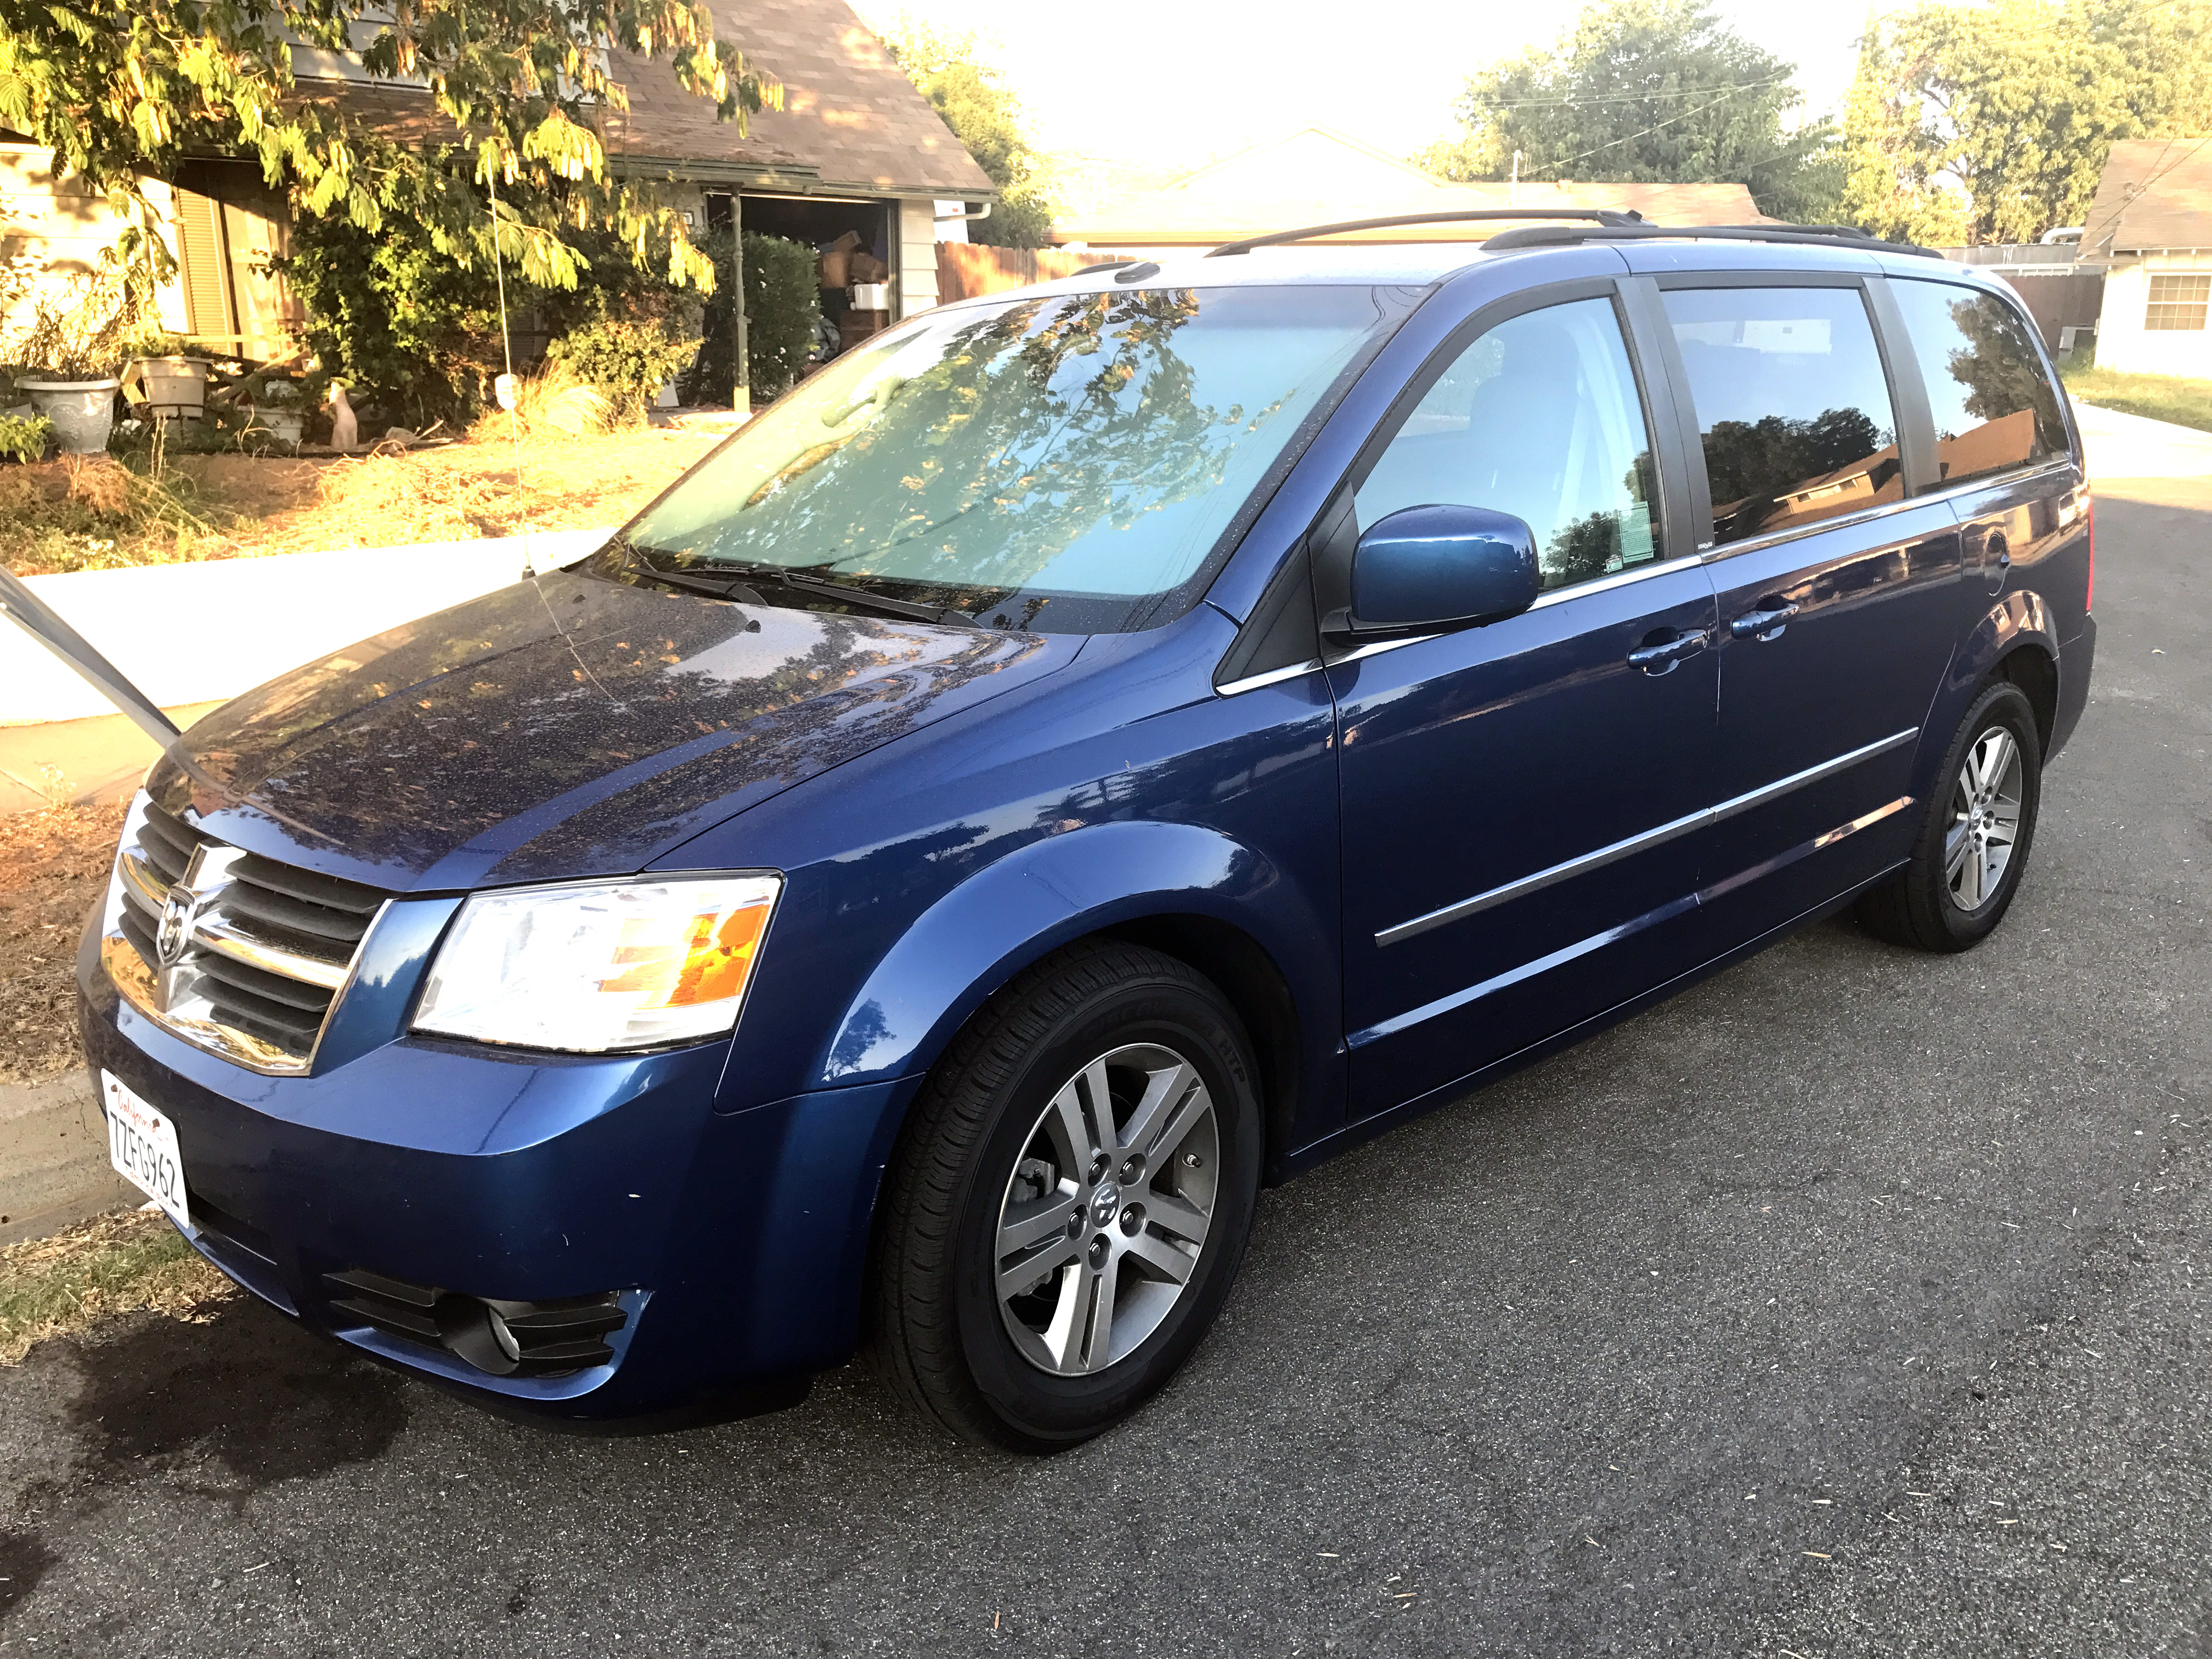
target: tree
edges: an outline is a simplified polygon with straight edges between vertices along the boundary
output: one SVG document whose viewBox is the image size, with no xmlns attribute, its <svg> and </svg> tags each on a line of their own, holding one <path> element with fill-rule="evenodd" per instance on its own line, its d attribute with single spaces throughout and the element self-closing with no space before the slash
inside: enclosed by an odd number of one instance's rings
<svg viewBox="0 0 2212 1659">
<path fill-rule="evenodd" d="M 998 246 L 1035 247 L 1048 244 L 1053 216 L 1046 200 L 1048 167 L 1026 137 L 1018 97 L 996 69 L 977 61 L 977 33 L 941 30 L 903 16 L 885 41 L 896 59 L 1000 193 L 989 217 L 969 224 L 969 240 Z"/>
<path fill-rule="evenodd" d="M 610 176 L 598 112 L 628 105 L 606 48 L 669 61 L 684 88 L 714 101 L 720 118 L 737 120 L 781 100 L 780 87 L 749 66 L 698 0 L 0 0 L 0 123 L 53 149 L 60 163 L 128 204 L 143 178 L 172 179 L 186 157 L 216 153 L 256 157 L 268 182 L 286 190 L 295 212 L 342 220 L 372 237 L 386 227 L 426 234 L 434 252 L 467 267 L 499 248 L 529 283 L 571 289 L 590 260 L 589 234 L 614 238 L 640 268 L 659 260 L 672 281 L 712 288 L 713 266 L 691 246 L 674 205 L 653 186 Z M 357 55 L 374 80 L 425 84 L 449 131 L 420 145 L 404 146 L 363 123 L 338 100 L 294 79 L 295 43 L 341 52 L 365 40 Z"/>
<path fill-rule="evenodd" d="M 2212 0 L 1990 0 L 1984 5 L 1923 3 L 1886 19 L 1870 19 L 1846 116 L 1844 214 L 1875 233 L 1943 244 L 2032 241 L 2053 227 L 2081 223 L 2114 140 L 2212 133 Z"/>
<path fill-rule="evenodd" d="M 1595 178 L 1626 182 L 1742 182 L 1764 213 L 1794 220 L 1825 217 L 1841 181 L 1833 129 L 1825 121 L 1784 131 L 1784 120 L 1802 100 L 1789 82 L 1794 69 L 1723 26 L 1705 0 L 1608 0 L 1589 7 L 1551 46 L 1532 49 L 1471 76 L 1454 109 L 1463 131 L 1413 158 L 1425 169 L 1457 180 L 1505 179 L 1518 151 L 1522 179 Z"/>
</svg>

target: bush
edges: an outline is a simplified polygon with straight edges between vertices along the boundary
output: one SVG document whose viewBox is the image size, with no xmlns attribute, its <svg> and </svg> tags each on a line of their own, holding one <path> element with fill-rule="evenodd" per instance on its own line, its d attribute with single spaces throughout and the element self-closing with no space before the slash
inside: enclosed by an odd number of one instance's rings
<svg viewBox="0 0 2212 1659">
<path fill-rule="evenodd" d="M 816 253 L 804 244 L 750 231 L 742 237 L 749 379 L 753 402 L 760 404 L 781 394 L 805 375 L 821 315 Z M 729 280 L 733 240 L 725 229 L 701 240 L 700 247 L 714 259 L 723 281 L 706 304 L 702 348 L 684 385 L 684 396 L 692 401 L 720 403 L 730 398 L 735 379 L 734 331 Z"/>
<path fill-rule="evenodd" d="M 290 256 L 276 263 L 308 314 L 302 333 L 325 374 L 345 381 L 366 434 L 392 421 L 420 432 L 440 422 L 464 428 L 489 405 L 493 378 L 504 368 L 495 273 L 489 258 L 466 264 L 434 247 L 419 216 L 394 210 L 374 235 L 340 219 L 295 216 Z M 531 337 L 559 338 L 611 318 L 659 324 L 671 335 L 696 335 L 699 299 L 667 285 L 665 270 L 640 271 L 625 245 L 608 234 L 579 232 L 568 239 L 589 252 L 592 265 L 573 290 L 542 288 L 521 281 L 510 261 L 507 293 L 519 371 L 532 366 Z"/>
<path fill-rule="evenodd" d="M 523 433 L 532 435 L 586 436 L 604 433 L 616 423 L 617 415 L 611 398 L 599 387 L 579 377 L 562 362 L 549 359 L 535 374 L 520 378 L 513 420 Z M 508 414 L 495 410 L 484 415 L 470 432 L 472 440 L 497 441 L 508 434 Z"/>
<path fill-rule="evenodd" d="M 52 435 L 52 423 L 43 416 L 17 416 L 0 415 L 0 455 L 11 456 L 19 462 L 28 463 L 40 460 Z"/>
<path fill-rule="evenodd" d="M 608 319 L 585 325 L 553 343 L 547 357 L 605 394 L 618 422 L 641 420 L 662 386 L 692 362 L 699 349 L 699 340 L 674 338 L 666 322 Z"/>
</svg>

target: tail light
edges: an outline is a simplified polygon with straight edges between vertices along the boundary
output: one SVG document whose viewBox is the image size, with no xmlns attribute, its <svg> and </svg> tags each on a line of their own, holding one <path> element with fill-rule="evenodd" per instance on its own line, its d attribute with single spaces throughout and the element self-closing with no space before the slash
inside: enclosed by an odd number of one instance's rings
<svg viewBox="0 0 2212 1659">
<path fill-rule="evenodd" d="M 2085 589 L 2084 611 L 2086 616 L 2093 610 L 2095 569 L 2094 543 L 2094 505 L 2093 497 L 2087 506 L 2085 515 L 2087 547 L 2087 575 Z"/>
</svg>

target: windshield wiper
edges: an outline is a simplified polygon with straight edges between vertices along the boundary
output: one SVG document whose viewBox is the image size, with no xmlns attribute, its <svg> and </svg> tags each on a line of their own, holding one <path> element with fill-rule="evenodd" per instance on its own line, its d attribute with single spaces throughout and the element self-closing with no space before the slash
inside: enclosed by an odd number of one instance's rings
<svg viewBox="0 0 2212 1659">
<path fill-rule="evenodd" d="M 684 591 L 736 602 L 763 605 L 767 602 L 743 577 L 714 578 L 664 569 L 646 559 L 627 538 L 617 538 L 624 566 L 654 581 Z"/>
<path fill-rule="evenodd" d="M 691 572 L 673 572 L 650 562 L 627 538 L 617 538 L 624 564 L 649 579 L 681 590 L 756 605 L 767 604 L 751 583 L 758 581 L 843 601 L 896 617 L 968 626 L 979 626 L 974 616 L 953 608 L 897 599 L 799 570 L 759 564 L 736 568 L 727 576 L 711 576 Z"/>
<path fill-rule="evenodd" d="M 978 625 L 975 616 L 954 608 L 891 598 L 872 590 L 799 571 L 756 566 L 748 568 L 747 574 L 761 580 L 842 600 L 898 617 L 969 626 Z"/>
</svg>

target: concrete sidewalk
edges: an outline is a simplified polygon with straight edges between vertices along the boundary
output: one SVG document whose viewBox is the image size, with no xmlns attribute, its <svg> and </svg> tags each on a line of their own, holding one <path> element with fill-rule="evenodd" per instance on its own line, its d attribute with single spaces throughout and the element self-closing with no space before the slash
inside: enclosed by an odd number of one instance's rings
<svg viewBox="0 0 2212 1659">
<path fill-rule="evenodd" d="M 182 726 L 246 690 L 362 639 L 486 593 L 520 578 L 526 555 L 540 571 L 579 560 L 602 545 L 611 531 L 599 527 L 404 547 L 348 550 L 33 577 L 26 584 Z M 0 812 L 118 799 L 129 793 L 158 752 L 154 743 L 77 674 L 17 627 L 0 623 Z"/>
<path fill-rule="evenodd" d="M 2108 479 L 2212 476 L 2212 433 L 2078 402 L 2073 405 L 2083 437 L 2093 487 Z"/>
<path fill-rule="evenodd" d="M 0 1246 L 51 1234 L 100 1212 L 141 1201 L 143 1195 L 112 1173 L 110 1166 L 102 1116 L 88 1073 L 72 1071 L 33 1085 L 0 1082 Z"/>
</svg>

